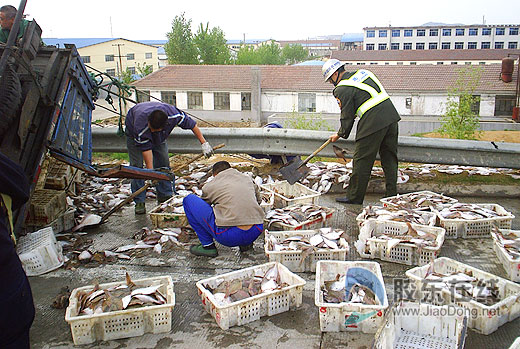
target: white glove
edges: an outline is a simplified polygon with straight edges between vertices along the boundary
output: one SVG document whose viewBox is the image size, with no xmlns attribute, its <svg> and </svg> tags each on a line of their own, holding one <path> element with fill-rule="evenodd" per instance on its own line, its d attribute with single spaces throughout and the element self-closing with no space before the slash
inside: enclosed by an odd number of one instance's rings
<svg viewBox="0 0 520 349">
<path fill-rule="evenodd" d="M 206 140 L 206 142 L 201 144 L 203 155 L 207 158 L 211 157 L 214 153 L 212 146 Z"/>
</svg>

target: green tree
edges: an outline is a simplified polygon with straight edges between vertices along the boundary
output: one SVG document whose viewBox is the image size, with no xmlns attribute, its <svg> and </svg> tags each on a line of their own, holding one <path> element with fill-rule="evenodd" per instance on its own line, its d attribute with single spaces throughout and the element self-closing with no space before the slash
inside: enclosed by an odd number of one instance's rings
<svg viewBox="0 0 520 349">
<path fill-rule="evenodd" d="M 126 68 L 126 70 L 122 72 L 121 77 L 121 81 L 126 84 L 129 84 L 137 80 L 134 78 L 134 74 L 131 72 L 129 68 Z"/>
<path fill-rule="evenodd" d="M 235 63 L 239 65 L 256 65 L 261 64 L 259 55 L 257 53 L 254 48 L 250 46 L 242 45 L 238 52 L 237 53 L 237 57 Z"/>
<path fill-rule="evenodd" d="M 446 108 L 446 112 L 441 118 L 441 126 L 438 130 L 438 132 L 451 138 L 460 139 L 473 139 L 481 137 L 478 130 L 480 117 L 472 108 L 475 104 L 479 102 L 479 97 L 474 95 L 475 90 L 480 80 L 482 71 L 480 67 L 467 67 L 469 68 L 460 70 L 458 78 L 452 87 L 448 90 L 448 99 L 445 104 Z"/>
<path fill-rule="evenodd" d="M 219 27 L 215 27 L 210 30 L 208 22 L 205 27 L 201 22 L 197 33 L 194 38 L 194 42 L 198 51 L 198 57 L 201 64 L 229 64 L 230 60 L 230 54 L 223 31 Z"/>
<path fill-rule="evenodd" d="M 172 23 L 172 30 L 167 35 L 168 40 L 164 47 L 168 60 L 169 64 L 198 64 L 197 55 L 197 49 L 195 45 L 193 35 L 191 31 L 191 19 L 186 19 L 183 12 L 181 15 L 175 17 Z"/>
<path fill-rule="evenodd" d="M 271 65 L 284 65 L 284 60 L 281 55 L 281 50 L 278 44 L 277 45 L 273 40 L 270 44 L 266 45 L 262 45 L 257 49 L 257 53 L 260 57 L 260 64 Z"/>
<path fill-rule="evenodd" d="M 138 74 L 140 78 L 144 77 L 152 73 L 153 72 L 153 68 L 152 65 L 148 65 L 144 64 L 142 65 L 138 63 L 136 69 Z"/>
<path fill-rule="evenodd" d="M 293 64 L 297 63 L 302 62 L 308 59 L 309 55 L 307 50 L 303 48 L 304 47 L 300 44 L 290 44 L 283 47 L 282 52 L 282 56 L 285 61 L 286 64 Z"/>
</svg>

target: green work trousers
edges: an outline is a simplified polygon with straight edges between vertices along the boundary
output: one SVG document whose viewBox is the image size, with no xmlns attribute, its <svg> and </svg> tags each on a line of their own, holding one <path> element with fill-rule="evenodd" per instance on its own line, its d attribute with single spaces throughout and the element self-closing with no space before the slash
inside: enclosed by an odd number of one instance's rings
<svg viewBox="0 0 520 349">
<path fill-rule="evenodd" d="M 371 171 L 378 152 L 379 152 L 381 162 L 385 177 L 385 196 L 393 196 L 397 195 L 397 182 L 398 160 L 397 155 L 398 133 L 398 122 L 394 122 L 388 126 L 370 135 L 355 141 L 355 149 L 353 159 L 353 170 L 347 190 L 347 198 L 354 203 L 358 204 L 362 204 L 364 199 L 369 180 L 371 175 Z"/>
</svg>

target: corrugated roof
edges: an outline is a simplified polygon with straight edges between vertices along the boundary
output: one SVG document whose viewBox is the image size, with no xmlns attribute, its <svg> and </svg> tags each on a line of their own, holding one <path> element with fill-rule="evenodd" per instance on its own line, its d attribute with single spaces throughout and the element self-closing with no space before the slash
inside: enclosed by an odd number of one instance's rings
<svg viewBox="0 0 520 349">
<path fill-rule="evenodd" d="M 136 87 L 142 89 L 154 89 L 169 88 L 167 89 L 230 91 L 251 90 L 252 66 L 234 65 L 169 65 L 134 83 Z M 455 65 L 373 65 L 371 66 L 347 66 L 347 70 L 367 69 L 374 72 L 388 91 L 445 91 L 457 81 L 460 72 L 468 66 Z M 266 90 L 293 91 L 332 91 L 332 85 L 323 81 L 321 70 L 321 66 L 287 66 L 258 66 L 261 72 L 261 89 Z M 506 84 L 499 79 L 501 70 L 501 64 L 490 64 L 471 67 L 481 69 L 481 81 L 475 90 L 483 92 L 497 92 L 514 93 L 516 86 L 516 69 L 513 75 L 513 82 Z"/>
<path fill-rule="evenodd" d="M 362 42 L 364 38 L 364 34 L 362 33 L 344 33 L 341 38 L 341 42 Z"/>
<path fill-rule="evenodd" d="M 81 48 L 98 44 L 119 39 L 137 43 L 149 46 L 154 46 L 144 42 L 148 40 L 136 41 L 123 38 L 42 38 L 43 42 L 47 45 L 52 46 L 56 46 L 61 48 L 65 47 L 65 44 L 74 44 L 77 48 Z"/>
<path fill-rule="evenodd" d="M 504 49 L 492 49 L 456 50 L 451 50 L 341 50 L 332 52 L 332 57 L 344 61 L 432 61 L 467 60 L 500 60 L 510 54 L 520 54 L 520 50 Z"/>
</svg>

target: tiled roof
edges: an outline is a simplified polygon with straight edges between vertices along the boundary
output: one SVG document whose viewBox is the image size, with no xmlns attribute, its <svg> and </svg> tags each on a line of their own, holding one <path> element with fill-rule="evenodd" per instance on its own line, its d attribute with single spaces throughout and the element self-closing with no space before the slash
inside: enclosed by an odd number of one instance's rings
<svg viewBox="0 0 520 349">
<path fill-rule="evenodd" d="M 334 46 L 339 47 L 340 45 L 340 40 L 286 40 L 282 41 L 278 41 L 283 48 L 287 45 L 294 44 L 300 44 L 304 46 Z"/>
<path fill-rule="evenodd" d="M 434 61 L 467 60 L 500 60 L 510 54 L 520 54 L 520 50 L 506 49 L 490 49 L 456 50 L 451 50 L 340 50 L 332 52 L 332 57 L 344 61 Z"/>
<path fill-rule="evenodd" d="M 134 83 L 138 89 L 158 89 L 165 88 L 169 89 L 227 91 L 246 91 L 251 89 L 252 66 L 234 65 L 169 65 Z M 405 91 L 445 91 L 457 81 L 460 71 L 469 67 L 460 65 L 372 65 L 370 66 L 347 66 L 347 70 L 367 69 L 375 73 L 387 90 L 392 92 Z M 321 67 L 317 66 L 287 66 L 258 66 L 261 72 L 261 87 L 264 91 L 268 90 L 289 91 L 332 91 L 332 85 L 323 81 Z M 481 69 L 481 78 L 476 90 L 482 92 L 504 92 L 508 94 L 515 92 L 517 72 L 513 72 L 513 82 L 505 83 L 500 80 L 501 64 L 496 64 L 470 66 L 476 69 Z"/>
</svg>

